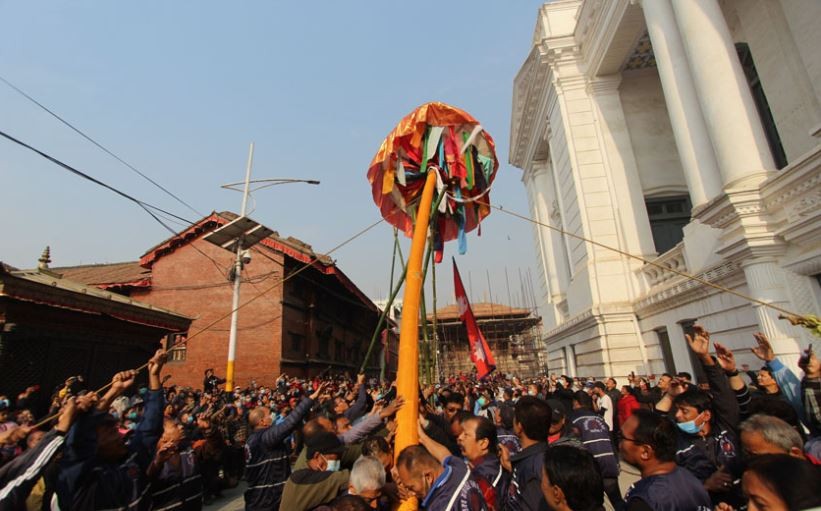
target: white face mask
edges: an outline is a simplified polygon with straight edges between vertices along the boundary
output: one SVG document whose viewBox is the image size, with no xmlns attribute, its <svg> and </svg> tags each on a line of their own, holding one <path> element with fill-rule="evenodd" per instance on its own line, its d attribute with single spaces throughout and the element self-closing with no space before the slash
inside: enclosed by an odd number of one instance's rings
<svg viewBox="0 0 821 511">
<path fill-rule="evenodd" d="M 323 456 L 321 454 L 322 458 L 326 461 L 326 469 L 324 470 L 328 471 L 335 472 L 339 470 L 341 465 L 341 461 L 339 460 L 329 460 Z"/>
</svg>

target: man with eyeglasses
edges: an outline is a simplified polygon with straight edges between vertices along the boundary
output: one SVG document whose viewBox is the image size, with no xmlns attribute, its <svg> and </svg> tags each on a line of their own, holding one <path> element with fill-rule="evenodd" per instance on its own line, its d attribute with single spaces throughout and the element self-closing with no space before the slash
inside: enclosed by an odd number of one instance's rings
<svg viewBox="0 0 821 511">
<path fill-rule="evenodd" d="M 711 500 L 701 482 L 687 470 L 676 465 L 676 426 L 666 418 L 646 410 L 638 410 L 624 423 L 619 436 L 620 452 L 624 461 L 640 470 L 642 478 L 629 489 L 625 498 L 627 511 L 652 511 L 657 510 L 680 511 L 707 511 L 712 509 Z"/>
</svg>

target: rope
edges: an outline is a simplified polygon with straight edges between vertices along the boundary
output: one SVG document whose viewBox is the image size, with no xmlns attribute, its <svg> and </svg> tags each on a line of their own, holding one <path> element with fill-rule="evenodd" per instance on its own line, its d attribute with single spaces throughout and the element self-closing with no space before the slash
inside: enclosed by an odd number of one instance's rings
<svg viewBox="0 0 821 511">
<path fill-rule="evenodd" d="M 804 316 L 783 308 L 777 305 L 760 300 L 718 284 L 709 281 L 689 273 L 665 266 L 643 257 L 632 254 L 611 246 L 597 242 L 567 231 L 561 228 L 546 224 L 526 216 L 510 211 L 506 210 L 501 206 L 494 205 L 484 202 L 479 203 L 509 215 L 532 223 L 552 230 L 576 239 L 642 262 L 664 271 L 670 272 L 723 292 L 733 295 L 748 301 L 771 309 L 782 313 L 800 318 L 805 318 Z"/>
</svg>

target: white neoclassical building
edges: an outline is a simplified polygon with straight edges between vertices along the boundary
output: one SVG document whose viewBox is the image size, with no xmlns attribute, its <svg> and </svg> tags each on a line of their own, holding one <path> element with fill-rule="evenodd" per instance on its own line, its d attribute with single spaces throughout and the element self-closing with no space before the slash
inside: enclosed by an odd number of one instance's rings
<svg viewBox="0 0 821 511">
<path fill-rule="evenodd" d="M 821 256 L 821 0 L 554 0 L 541 6 L 530 52 L 515 79 L 511 128 L 510 163 L 522 169 L 532 216 L 541 222 L 697 276 L 755 298 L 800 313 L 819 313 Z M 810 340 L 808 333 L 777 318 L 778 312 L 541 226 L 534 229 L 542 278 L 541 306 L 550 371 L 586 376 L 695 371 L 683 335 L 696 320 L 733 348 L 751 347 L 753 332 L 765 331 L 781 356 L 793 361 Z M 736 353 L 742 364 L 760 365 L 747 349 Z"/>
</svg>

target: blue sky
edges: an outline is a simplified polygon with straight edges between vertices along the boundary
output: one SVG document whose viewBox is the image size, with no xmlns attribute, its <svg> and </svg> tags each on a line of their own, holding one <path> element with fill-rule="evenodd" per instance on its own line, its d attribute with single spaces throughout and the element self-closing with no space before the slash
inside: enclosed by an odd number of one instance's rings
<svg viewBox="0 0 821 511">
<path fill-rule="evenodd" d="M 203 212 L 239 208 L 240 194 L 220 189 L 222 183 L 242 180 L 249 141 L 256 144 L 254 177 L 287 177 L 321 179 L 321 186 L 288 185 L 257 192 L 253 218 L 284 234 L 301 238 L 319 251 L 327 250 L 379 218 L 366 177 L 367 166 L 386 134 L 404 115 L 423 102 L 436 100 L 454 104 L 473 114 L 496 139 L 501 166 L 492 194 L 493 202 L 526 214 L 528 207 L 520 171 L 507 163 L 513 77 L 528 53 L 540 0 L 475 1 L 175 2 L 0 1 L 0 74 Z M 0 260 L 19 267 L 32 267 L 45 245 L 52 246 L 53 266 L 134 260 L 169 233 L 136 206 L 67 172 L 31 153 L 0 139 L 0 216 L 3 220 Z M 0 129 L 130 194 L 193 220 L 195 215 L 0 82 Z M 467 255 L 456 258 L 475 302 L 487 297 L 489 272 L 494 301 L 506 303 L 505 266 L 514 295 L 520 287 L 518 275 L 532 273 L 534 289 L 539 293 L 532 225 L 496 211 L 483 224 L 481 239 L 471 233 Z M 387 293 L 393 230 L 385 223 L 333 255 L 342 269 L 373 299 Z M 438 273 L 440 305 L 453 299 L 450 265 L 441 265 Z M 446 247 L 446 260 L 457 251 L 451 243 Z"/>
</svg>

